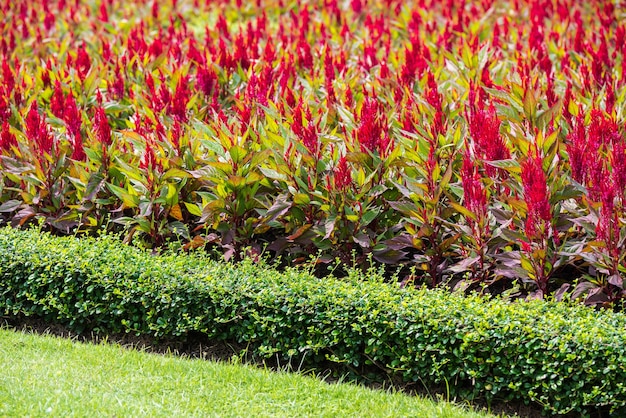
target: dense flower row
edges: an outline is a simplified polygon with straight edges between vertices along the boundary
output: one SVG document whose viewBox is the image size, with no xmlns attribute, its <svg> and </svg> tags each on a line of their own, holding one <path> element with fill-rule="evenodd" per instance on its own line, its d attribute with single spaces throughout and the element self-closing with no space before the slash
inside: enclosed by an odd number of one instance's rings
<svg viewBox="0 0 626 418">
<path fill-rule="evenodd" d="M 40 219 L 50 228 L 67 234 L 125 227 L 129 239 L 135 234 L 156 247 L 177 236 L 189 247 L 215 245 L 229 257 L 268 251 L 294 261 L 317 253 L 320 261 L 364 262 L 370 256 L 381 262 L 408 266 L 404 280 L 467 287 L 485 286 L 501 290 L 517 281 L 521 290 L 541 296 L 557 289 L 603 304 L 618 301 L 624 295 L 626 167 L 625 100 L 626 14 L 623 2 L 556 0 L 458 2 L 438 0 L 402 1 L 206 1 L 0 1 L 0 214 L 16 227 Z"/>
</svg>

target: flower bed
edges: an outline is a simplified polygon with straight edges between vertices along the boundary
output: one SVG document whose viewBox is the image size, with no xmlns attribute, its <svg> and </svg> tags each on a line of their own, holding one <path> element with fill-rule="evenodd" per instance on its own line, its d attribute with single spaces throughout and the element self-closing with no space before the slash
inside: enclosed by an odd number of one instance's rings
<svg viewBox="0 0 626 418">
<path fill-rule="evenodd" d="M 280 1 L 241 2 L 217 1 L 4 1 L 0 2 L 0 212 L 2 221 L 18 226 L 41 220 L 47 229 L 66 234 L 125 230 L 129 241 L 134 235 L 155 248 L 177 238 L 190 247 L 217 247 L 228 258 L 268 251 L 292 264 L 319 254 L 318 261 L 365 264 L 370 257 L 378 262 L 405 266 L 402 280 L 436 286 L 444 282 L 462 288 L 514 289 L 540 297 L 557 290 L 595 305 L 615 305 L 624 297 L 626 156 L 624 80 L 625 11 L 610 1 L 539 0 L 483 2 L 323 0 L 299 4 Z"/>
</svg>

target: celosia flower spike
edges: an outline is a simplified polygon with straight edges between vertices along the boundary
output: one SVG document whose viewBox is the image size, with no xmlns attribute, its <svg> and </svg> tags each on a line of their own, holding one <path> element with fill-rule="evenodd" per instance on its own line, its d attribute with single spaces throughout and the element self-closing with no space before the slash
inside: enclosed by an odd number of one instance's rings
<svg viewBox="0 0 626 418">
<path fill-rule="evenodd" d="M 526 235 L 530 238 L 535 238 L 541 227 L 545 231 L 549 228 L 552 220 L 552 213 L 549 201 L 549 194 L 546 180 L 546 176 L 542 166 L 543 160 L 535 146 L 521 166 L 522 171 L 521 176 L 524 194 L 524 199 L 527 205 L 527 216 L 525 226 Z"/>
<path fill-rule="evenodd" d="M 333 173 L 334 181 L 335 188 L 339 190 L 343 190 L 349 186 L 352 182 L 352 177 L 351 173 L 346 157 L 342 156 L 339 160 L 337 165 L 334 169 Z"/>
<path fill-rule="evenodd" d="M 33 102 L 25 119 L 25 131 L 27 138 L 34 144 L 39 157 L 43 157 L 45 154 L 52 155 L 52 152 L 54 144 L 53 138 L 43 117 L 39 113 L 37 103 Z"/>
</svg>

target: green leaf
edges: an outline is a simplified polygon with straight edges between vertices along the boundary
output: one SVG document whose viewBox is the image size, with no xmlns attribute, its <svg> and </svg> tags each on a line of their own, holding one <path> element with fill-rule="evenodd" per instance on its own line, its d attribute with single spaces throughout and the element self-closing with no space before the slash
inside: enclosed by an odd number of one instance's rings
<svg viewBox="0 0 626 418">
<path fill-rule="evenodd" d="M 93 173 L 90 177 L 85 189 L 85 194 L 83 200 L 86 201 L 93 201 L 97 195 L 102 189 L 106 184 L 106 180 L 101 173 Z"/>
<path fill-rule="evenodd" d="M 534 121 L 537 109 L 537 100 L 533 91 L 529 87 L 524 91 L 523 106 L 524 112 L 526 116 L 529 120 Z"/>
<path fill-rule="evenodd" d="M 364 227 L 370 224 L 380 213 L 380 208 L 368 208 L 363 214 L 361 221 L 361 226 Z"/>
<path fill-rule="evenodd" d="M 449 202 L 450 205 L 458 212 L 467 218 L 471 219 L 475 221 L 477 220 L 476 214 L 475 214 L 465 207 L 455 202 Z"/>
<path fill-rule="evenodd" d="M 161 181 L 162 179 L 164 181 L 172 178 L 181 179 L 190 178 L 191 174 L 183 170 L 176 168 L 170 168 L 169 170 L 164 173 L 161 177 Z"/>
<path fill-rule="evenodd" d="M 238 163 L 242 162 L 247 153 L 247 151 L 242 147 L 238 145 L 233 145 L 229 150 L 229 155 L 230 155 L 233 162 Z"/>
<path fill-rule="evenodd" d="M 178 191 L 176 186 L 172 184 L 167 184 L 165 188 L 167 192 L 165 197 L 165 201 L 168 206 L 172 206 L 178 203 Z"/>
<path fill-rule="evenodd" d="M 406 216 L 411 218 L 422 219 L 421 215 L 417 207 L 414 203 L 406 202 L 388 202 L 391 207 Z"/>
<path fill-rule="evenodd" d="M 271 179 L 285 181 L 287 180 L 287 176 L 276 171 L 276 170 L 264 167 L 259 167 L 259 171 L 260 170 L 262 174 Z"/>
<path fill-rule="evenodd" d="M 308 205 L 310 202 L 310 198 L 308 194 L 302 193 L 296 193 L 293 197 L 293 201 L 295 205 Z"/>
<path fill-rule="evenodd" d="M 521 173 L 521 167 L 518 161 L 514 159 L 507 159 L 505 160 L 484 161 L 485 163 L 491 166 L 503 169 L 508 172 L 517 174 Z"/>
<path fill-rule="evenodd" d="M 280 194 L 276 199 L 272 205 L 267 211 L 264 218 L 264 222 L 270 222 L 274 221 L 281 216 L 288 212 L 292 205 L 292 204 L 288 199 L 288 195 L 284 194 Z"/>
<path fill-rule="evenodd" d="M 130 194 L 127 190 L 123 188 L 107 182 L 107 186 L 111 192 L 115 194 L 123 203 L 127 208 L 134 208 L 138 207 L 140 200 L 137 195 Z"/>
<path fill-rule="evenodd" d="M 185 206 L 189 213 L 193 215 L 198 217 L 202 216 L 202 209 L 196 204 L 188 202 L 183 202 Z"/>
</svg>

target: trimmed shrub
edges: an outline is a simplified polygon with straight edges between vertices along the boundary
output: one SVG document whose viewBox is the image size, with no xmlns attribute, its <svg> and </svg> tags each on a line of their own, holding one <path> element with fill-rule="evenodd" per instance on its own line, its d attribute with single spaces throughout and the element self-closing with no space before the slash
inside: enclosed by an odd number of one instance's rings
<svg viewBox="0 0 626 418">
<path fill-rule="evenodd" d="M 437 290 L 409 289 L 356 277 L 344 280 L 316 278 L 304 272 L 293 270 L 278 272 L 249 260 L 236 265 L 214 262 L 200 254 L 156 254 L 120 244 L 115 238 L 58 238 L 32 230 L 1 229 L 0 234 L 0 308 L 4 315 L 32 315 L 63 323 L 75 331 L 129 332 L 157 337 L 182 337 L 191 332 L 200 332 L 213 339 L 234 341 L 247 344 L 255 355 L 300 361 L 308 367 L 322 366 L 328 361 L 345 365 L 357 373 L 376 365 L 391 377 L 427 385 L 448 385 L 452 396 L 541 404 L 548 414 L 574 413 L 585 415 L 600 407 L 615 413 L 626 413 L 626 328 L 626 318 L 623 314 L 543 301 L 512 302 L 476 296 L 465 296 Z"/>
</svg>

